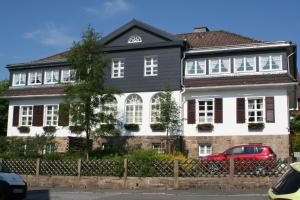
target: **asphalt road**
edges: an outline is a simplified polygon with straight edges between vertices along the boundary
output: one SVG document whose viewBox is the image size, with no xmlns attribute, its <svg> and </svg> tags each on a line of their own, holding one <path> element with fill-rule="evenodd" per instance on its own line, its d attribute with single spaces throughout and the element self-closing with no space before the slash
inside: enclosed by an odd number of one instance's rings
<svg viewBox="0 0 300 200">
<path fill-rule="evenodd" d="M 93 200 L 242 200 L 267 200 L 267 188 L 262 189 L 258 190 L 246 191 L 231 191 L 209 190 L 168 190 L 170 191 L 162 190 L 157 191 L 153 190 L 95 190 L 61 189 L 50 189 L 37 188 L 29 190 L 27 200 Z"/>
</svg>

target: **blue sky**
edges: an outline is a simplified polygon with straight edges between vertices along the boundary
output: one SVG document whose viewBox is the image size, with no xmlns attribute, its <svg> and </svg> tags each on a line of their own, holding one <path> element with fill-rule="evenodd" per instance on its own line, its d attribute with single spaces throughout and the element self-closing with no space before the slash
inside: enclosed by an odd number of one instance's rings
<svg viewBox="0 0 300 200">
<path fill-rule="evenodd" d="M 197 26 L 207 26 L 211 30 L 218 30 L 222 29 L 248 36 L 258 39 L 274 41 L 290 40 L 297 44 L 300 44 L 300 0 L 294 0 L 223 0 L 147 0 L 42 0 L 28 0 L 24 1 L 16 0 L 0 0 L 0 80 L 8 78 L 8 72 L 5 68 L 6 64 L 23 62 L 37 59 L 66 50 L 71 45 L 73 40 L 79 40 L 82 32 L 86 29 L 89 24 L 96 28 L 97 31 L 106 35 L 120 26 L 134 18 L 135 18 L 174 34 L 190 32 Z"/>
</svg>

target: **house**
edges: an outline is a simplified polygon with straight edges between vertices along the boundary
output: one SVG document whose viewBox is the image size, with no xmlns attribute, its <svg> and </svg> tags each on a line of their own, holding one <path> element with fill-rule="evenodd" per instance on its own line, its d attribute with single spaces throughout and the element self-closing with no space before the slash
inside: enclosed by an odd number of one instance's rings
<svg viewBox="0 0 300 200">
<path fill-rule="evenodd" d="M 220 152 L 231 146 L 243 143 L 259 143 L 270 145 L 279 157 L 289 157 L 289 110 L 296 107 L 297 68 L 296 63 L 296 45 L 290 42 L 265 42 L 225 31 L 210 31 L 205 27 L 196 28 L 193 32 L 189 33 L 174 35 L 151 26 L 134 19 L 102 39 L 104 50 L 112 64 L 107 68 L 105 86 L 117 86 L 123 93 L 115 96 L 115 100 L 110 103 L 111 108 L 117 111 L 117 118 L 124 123 L 134 123 L 139 124 L 139 131 L 128 131 L 121 127 L 121 137 L 111 139 L 103 137 L 100 141 L 103 149 L 124 143 L 129 146 L 146 147 L 160 150 L 162 138 L 166 135 L 164 131 L 158 132 L 151 129 L 150 124 L 156 122 L 153 116 L 157 108 L 159 92 L 164 91 L 166 84 L 170 86 L 173 92 L 173 97 L 181 108 L 182 130 L 178 138 L 178 142 L 173 144 L 186 152 L 190 157 L 197 157 Z M 63 83 L 74 81 L 74 71 L 70 69 L 64 54 L 62 53 L 35 61 L 6 65 L 10 72 L 11 87 L 2 97 L 9 100 L 8 136 L 25 137 L 43 133 L 43 126 L 57 126 L 56 139 L 59 144 L 58 151 L 67 151 L 71 138 L 79 136 L 71 132 L 68 127 L 68 121 L 65 116 L 60 116 L 59 108 L 64 99 L 64 90 Z M 26 126 L 30 127 L 30 133 L 21 133 L 17 127 Z"/>
</svg>

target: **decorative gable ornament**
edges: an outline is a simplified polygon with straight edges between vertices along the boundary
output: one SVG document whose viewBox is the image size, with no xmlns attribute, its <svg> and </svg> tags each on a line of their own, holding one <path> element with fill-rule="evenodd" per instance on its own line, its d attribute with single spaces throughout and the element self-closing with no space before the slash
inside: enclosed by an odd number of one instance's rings
<svg viewBox="0 0 300 200">
<path fill-rule="evenodd" d="M 136 43 L 141 43 L 142 42 L 142 38 L 138 35 L 133 35 L 129 37 L 128 42 L 129 44 Z"/>
</svg>

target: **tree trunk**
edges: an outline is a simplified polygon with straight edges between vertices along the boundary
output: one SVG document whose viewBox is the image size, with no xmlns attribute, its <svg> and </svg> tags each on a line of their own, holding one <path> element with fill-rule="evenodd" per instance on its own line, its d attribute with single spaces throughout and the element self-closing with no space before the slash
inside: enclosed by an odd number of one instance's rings
<svg viewBox="0 0 300 200">
<path fill-rule="evenodd" d="M 91 116 L 90 118 L 91 113 L 90 104 L 91 106 L 91 101 L 90 99 L 86 105 L 85 109 L 86 125 L 85 129 L 86 133 L 86 140 L 85 144 L 86 156 L 87 160 L 89 160 L 90 148 L 89 144 L 91 128 L 90 126 L 91 122 L 90 124 Z"/>
<path fill-rule="evenodd" d="M 166 144 L 166 148 L 168 155 L 170 152 L 170 148 L 169 135 L 169 130 L 167 127 L 167 133 Z"/>
</svg>

